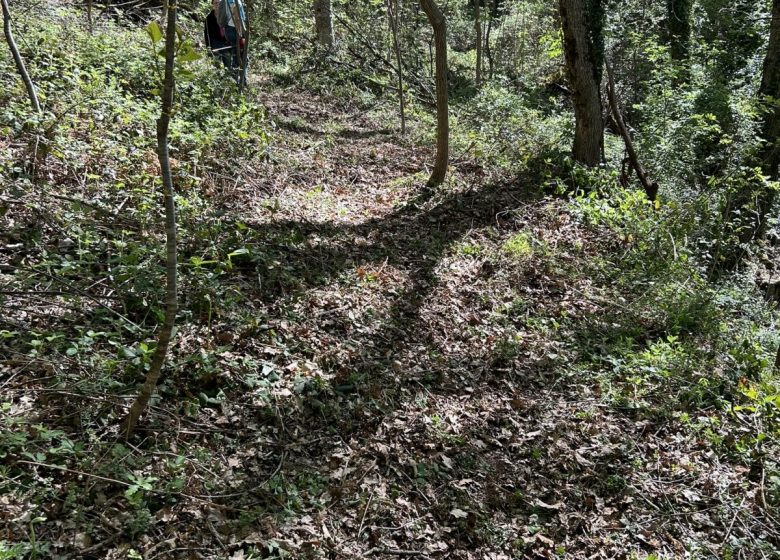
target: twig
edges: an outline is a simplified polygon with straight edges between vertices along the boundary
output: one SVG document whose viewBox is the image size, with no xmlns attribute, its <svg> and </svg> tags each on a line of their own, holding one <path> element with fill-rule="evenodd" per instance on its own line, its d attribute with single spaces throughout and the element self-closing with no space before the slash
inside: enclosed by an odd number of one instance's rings
<svg viewBox="0 0 780 560">
<path fill-rule="evenodd" d="M 134 486 L 131 483 L 94 474 L 67 468 L 59 465 L 50 464 L 33 461 L 19 460 L 15 463 L 42 467 L 96 479 L 127 487 Z M 181 492 L 174 492 L 151 489 L 146 491 L 153 494 L 168 496 L 178 496 L 187 498 L 221 508 L 229 509 L 235 511 L 246 511 L 234 507 L 216 503 L 202 496 L 183 493 Z"/>
<path fill-rule="evenodd" d="M 34 273 L 39 273 L 61 284 L 66 286 L 78 294 L 91 300 L 99 306 L 105 309 L 118 317 L 133 327 L 132 332 L 137 333 L 143 330 L 140 326 L 112 308 L 107 306 L 96 297 L 83 291 L 64 280 L 42 270 L 33 268 L 29 269 Z"/>
<path fill-rule="evenodd" d="M 397 556 L 419 556 L 425 558 L 429 558 L 424 552 L 416 550 L 404 549 L 398 549 L 380 548 L 376 547 L 371 549 L 364 553 L 364 556 L 369 556 L 376 553 Z"/>
<path fill-rule="evenodd" d="M 364 528 L 364 521 L 373 498 L 374 492 L 372 491 L 370 495 L 365 508 L 360 522 L 359 529 L 357 533 L 357 538 L 359 539 L 361 535 Z"/>
<path fill-rule="evenodd" d="M 736 520 L 746 499 L 745 495 L 739 505 L 736 509 L 735 513 L 728 528 L 721 544 L 721 548 L 724 544 L 725 545 L 730 535 Z"/>
<path fill-rule="evenodd" d="M 765 481 L 766 471 L 762 466 L 762 473 L 760 485 L 760 494 L 762 505 L 763 505 L 764 513 L 769 520 L 773 522 L 776 527 L 780 527 L 780 525 L 777 521 L 770 513 L 769 507 L 766 500 L 765 491 Z"/>
<path fill-rule="evenodd" d="M 132 486 L 132 484 L 127 482 L 98 475 L 92 473 L 88 473 L 71 469 L 58 465 L 44 463 L 33 461 L 19 460 L 15 463 L 42 467 L 69 473 L 88 477 L 128 487 Z"/>
<path fill-rule="evenodd" d="M 116 533 L 101 541 L 87 548 L 80 551 L 80 554 L 83 556 L 93 553 L 101 549 L 110 544 L 118 538 L 122 533 Z"/>
<path fill-rule="evenodd" d="M 260 489 L 269 483 L 281 470 L 286 458 L 286 452 L 283 452 L 279 463 L 273 473 L 262 482 L 248 489 L 237 492 L 225 494 L 207 495 L 201 495 L 198 497 L 207 498 L 226 498 L 237 497 L 252 493 Z"/>
<path fill-rule="evenodd" d="M 11 295 L 22 296 L 26 295 L 35 296 L 70 296 L 77 295 L 84 297 L 77 293 L 65 291 L 50 290 L 46 291 L 24 290 L 0 290 L 0 294 L 5 295 Z M 96 298 L 111 299 L 121 299 L 117 296 L 103 296 L 97 295 L 92 297 Z"/>
</svg>

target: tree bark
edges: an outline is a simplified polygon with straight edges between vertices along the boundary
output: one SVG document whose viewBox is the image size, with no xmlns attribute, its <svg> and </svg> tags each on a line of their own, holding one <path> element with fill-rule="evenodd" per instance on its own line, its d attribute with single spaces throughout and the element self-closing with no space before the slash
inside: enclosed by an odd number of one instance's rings
<svg viewBox="0 0 780 560">
<path fill-rule="evenodd" d="M 400 7 L 397 0 L 387 0 L 388 15 L 394 46 L 396 60 L 399 103 L 401 126 L 401 134 L 405 136 L 406 130 L 405 101 L 403 87 L 403 78 L 402 55 L 399 33 L 400 15 Z"/>
<path fill-rule="evenodd" d="M 433 29 L 435 49 L 435 69 L 437 120 L 437 148 L 434 168 L 428 182 L 429 187 L 441 184 L 445 178 L 449 160 L 449 129 L 448 106 L 448 75 L 446 27 L 446 21 L 442 12 L 434 0 L 420 0 L 420 4 L 428 19 Z"/>
<path fill-rule="evenodd" d="M 485 35 L 484 47 L 486 56 L 488 63 L 488 79 L 492 80 L 494 73 L 494 63 L 490 43 L 490 37 L 493 25 L 494 19 L 496 19 L 498 15 L 498 0 L 493 0 L 492 6 Z"/>
<path fill-rule="evenodd" d="M 762 137 L 765 143 L 760 153 L 762 172 L 773 181 L 779 180 L 780 152 L 780 109 L 775 101 L 780 97 L 780 0 L 773 0 L 769 40 L 767 51 L 764 61 L 761 85 L 758 92 L 760 100 L 771 99 L 770 103 L 762 124 Z M 766 233 L 768 217 L 774 203 L 775 192 L 768 188 L 764 188 L 757 198 L 755 216 L 753 237 L 759 239 Z"/>
<path fill-rule="evenodd" d="M 645 169 L 639 159 L 629 132 L 622 115 L 617 98 L 613 76 L 611 68 L 607 63 L 608 88 L 607 88 L 608 96 L 612 114 L 620 134 L 624 141 L 629 160 L 638 177 L 643 188 L 647 196 L 650 201 L 655 201 L 658 191 L 658 183 L 651 181 Z"/>
<path fill-rule="evenodd" d="M 774 366 L 774 369 L 776 373 L 780 373 L 780 347 L 779 345 L 778 349 Z"/>
<path fill-rule="evenodd" d="M 331 0 L 314 0 L 315 26 L 318 44 L 327 49 L 332 49 L 335 45 Z"/>
<path fill-rule="evenodd" d="M 691 17 L 693 4 L 693 0 L 666 0 L 667 12 L 666 20 L 670 49 L 670 54 L 672 59 L 678 61 L 688 60 L 691 31 Z"/>
<path fill-rule="evenodd" d="M 575 117 L 575 135 L 573 149 L 573 156 L 576 161 L 589 166 L 595 166 L 599 164 L 603 139 L 603 126 L 601 114 L 600 81 L 600 69 L 597 63 L 597 54 L 594 50 L 590 27 L 586 16 L 584 0 L 558 0 L 563 32 L 564 51 L 569 79 L 572 89 L 572 95 Z"/>
<path fill-rule="evenodd" d="M 477 90 L 481 87 L 482 77 L 482 57 L 483 43 L 482 32 L 481 13 L 480 6 L 481 0 L 475 0 L 474 6 L 475 22 L 476 48 L 476 60 L 475 81 Z"/>
<path fill-rule="evenodd" d="M 4 34 L 19 74 L 25 85 L 33 110 L 37 113 L 41 113 L 42 111 L 37 95 L 35 87 L 25 65 L 14 39 L 11 28 L 11 15 L 7 0 L 0 0 L 2 7 L 3 16 Z"/>
<path fill-rule="evenodd" d="M 176 214 L 173 183 L 168 148 L 168 132 L 172 113 L 175 82 L 174 71 L 177 7 L 175 0 L 168 1 L 165 55 L 165 73 L 161 101 L 161 114 L 157 121 L 157 152 L 161 170 L 164 193 L 166 244 L 166 296 L 164 321 L 159 333 L 157 343 L 146 378 L 123 423 L 122 431 L 127 438 L 131 434 L 157 386 L 171 339 L 177 311 L 177 245 Z"/>
<path fill-rule="evenodd" d="M 274 0 L 266 0 L 264 6 L 264 18 L 266 23 L 265 28 L 265 34 L 266 38 L 271 39 L 275 38 L 276 20 L 276 10 Z"/>
</svg>

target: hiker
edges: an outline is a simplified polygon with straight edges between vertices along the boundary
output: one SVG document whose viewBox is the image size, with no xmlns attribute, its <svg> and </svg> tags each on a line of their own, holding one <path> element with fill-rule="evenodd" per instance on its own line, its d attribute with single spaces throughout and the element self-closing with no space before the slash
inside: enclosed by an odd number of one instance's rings
<svg viewBox="0 0 780 560">
<path fill-rule="evenodd" d="M 226 67 L 230 67 L 230 53 L 231 47 L 228 43 L 223 30 L 219 24 L 217 18 L 217 13 L 219 0 L 212 0 L 212 9 L 207 16 L 205 22 L 204 35 L 205 43 L 211 54 L 217 59 L 222 61 Z"/>
<path fill-rule="evenodd" d="M 245 54 L 247 31 L 246 16 L 242 0 L 218 0 L 218 5 L 216 11 L 216 17 L 219 24 L 224 31 L 227 42 L 232 48 L 232 56 L 230 62 L 230 68 L 234 70 L 240 70 L 241 74 L 236 78 L 240 85 L 246 82 L 246 52 Z"/>
</svg>

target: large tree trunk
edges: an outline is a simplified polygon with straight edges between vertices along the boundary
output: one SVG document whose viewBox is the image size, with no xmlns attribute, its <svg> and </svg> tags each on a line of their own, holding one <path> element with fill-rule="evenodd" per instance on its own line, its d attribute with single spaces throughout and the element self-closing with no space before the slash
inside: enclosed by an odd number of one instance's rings
<svg viewBox="0 0 780 560">
<path fill-rule="evenodd" d="M 599 164 L 603 140 L 603 127 L 601 110 L 600 83 L 601 68 L 597 61 L 599 57 L 594 47 L 592 26 L 585 11 L 585 0 L 558 0 L 563 31 L 564 50 L 569 79 L 571 84 L 575 118 L 575 136 L 573 148 L 574 159 L 587 166 L 595 166 Z"/>
<path fill-rule="evenodd" d="M 691 20 L 693 0 L 666 0 L 667 10 L 666 20 L 668 37 L 669 41 L 671 58 L 678 61 L 683 61 L 688 59 L 691 31 Z"/>
<path fill-rule="evenodd" d="M 318 44 L 324 48 L 331 49 L 335 46 L 331 0 L 314 0 L 315 26 Z"/>
<path fill-rule="evenodd" d="M 429 186 L 439 185 L 443 182 L 446 174 L 449 158 L 449 130 L 448 107 L 448 76 L 446 26 L 446 19 L 434 0 L 420 0 L 420 4 L 428 19 L 433 29 L 435 49 L 435 69 L 437 120 L 437 148 L 435 164 L 431 176 L 428 181 Z"/>
<path fill-rule="evenodd" d="M 146 378 L 123 423 L 122 430 L 126 437 L 132 433 L 156 388 L 167 353 L 168 347 L 171 340 L 177 309 L 177 243 L 176 216 L 173 185 L 168 148 L 168 132 L 171 118 L 175 83 L 174 71 L 177 7 L 174 0 L 168 6 L 167 14 L 165 74 L 161 102 L 161 114 L 157 121 L 157 152 L 162 175 L 164 194 L 166 240 L 166 290 L 165 313 L 163 324 L 159 333 L 157 343 Z"/>
<path fill-rule="evenodd" d="M 762 81 L 758 92 L 761 99 L 767 99 L 771 100 L 762 125 L 762 136 L 765 142 L 760 154 L 763 173 L 773 181 L 777 181 L 779 177 L 780 154 L 780 109 L 775 101 L 780 97 L 780 0 L 773 0 L 772 15 L 768 47 L 763 66 Z M 774 201 L 774 191 L 767 189 L 758 197 L 756 212 L 755 236 L 761 239 L 766 231 L 767 217 Z"/>
<path fill-rule="evenodd" d="M 4 34 L 19 74 L 25 85 L 33 110 L 38 113 L 42 112 L 35 88 L 13 37 L 11 26 L 11 15 L 7 0 L 0 0 L 2 8 L 3 16 Z"/>
</svg>

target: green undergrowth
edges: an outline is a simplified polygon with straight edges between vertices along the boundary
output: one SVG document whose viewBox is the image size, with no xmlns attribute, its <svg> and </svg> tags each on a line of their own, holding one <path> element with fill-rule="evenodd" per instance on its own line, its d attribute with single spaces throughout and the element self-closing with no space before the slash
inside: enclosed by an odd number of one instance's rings
<svg viewBox="0 0 780 560">
<path fill-rule="evenodd" d="M 358 226 L 283 220 L 258 225 L 234 216 L 233 189 L 254 179 L 239 174 L 266 160 L 273 140 L 264 107 L 238 91 L 208 60 L 194 60 L 181 70 L 171 140 L 180 230 L 180 303 L 176 345 L 140 436 L 127 443 L 115 440 L 118 415 L 149 366 L 162 313 L 164 244 L 154 125 L 159 113 L 159 60 L 148 34 L 111 23 L 88 34 L 81 13 L 57 8 L 57 21 L 20 13 L 24 54 L 46 109 L 42 116 L 31 116 L 21 83 L 10 73 L 0 74 L 0 241 L 17 249 L 0 260 L 1 281 L 0 358 L 21 370 L 22 387 L 0 395 L 0 496 L 7 491 L 16 544 L 0 542 L 0 558 L 62 557 L 95 544 L 84 540 L 111 528 L 129 548 L 148 542 L 173 515 L 216 523 L 224 535 L 245 537 L 267 556 L 288 554 L 269 535 L 255 536 L 259 519 L 273 527 L 350 502 L 364 517 L 372 499 L 343 484 L 352 471 L 348 460 L 328 477 L 294 454 L 313 446 L 308 431 L 353 442 L 394 412 L 409 384 L 419 393 L 412 405 L 424 409 L 448 398 L 444 386 L 461 376 L 470 396 L 496 381 L 507 384 L 507 407 L 525 423 L 525 375 L 555 396 L 571 387 L 586 387 L 592 398 L 576 420 L 587 420 L 596 409 L 705 442 L 722 460 L 744 464 L 751 479 L 765 479 L 765 501 L 775 512 L 780 505 L 780 476 L 776 462 L 780 429 L 780 382 L 772 368 L 778 342 L 776 309 L 763 300 L 749 271 L 718 282 L 711 273 L 719 258 L 709 234 L 718 228 L 717 200 L 664 193 L 654 205 L 638 190 L 621 187 L 614 170 L 586 171 L 566 161 L 572 116 L 556 101 L 494 85 L 458 97 L 453 108 L 453 167 L 446 185 L 399 200 L 391 216 Z M 415 438 L 429 438 L 424 460 L 380 470 L 401 469 L 416 493 L 430 483 L 451 488 L 458 467 L 471 483 L 489 471 L 486 437 L 450 431 L 449 418 L 431 410 L 420 434 L 407 429 L 405 415 L 392 419 Z M 276 80 L 291 81 L 341 103 L 392 115 L 380 92 L 389 77 L 321 60 L 279 56 L 270 61 Z M 487 508 L 544 517 L 562 506 L 545 497 L 528 504 L 519 489 L 495 488 L 494 502 L 457 504 L 434 513 L 454 521 L 457 533 L 484 543 L 493 538 Z M 444 330 L 455 350 L 415 339 L 413 359 L 394 352 L 410 340 L 389 340 L 429 320 Z M 413 143 L 432 144 L 434 118 L 422 95 L 409 103 Z M 593 483 L 607 496 L 626 490 L 624 475 L 609 473 Z M 518 447 L 521 460 L 541 461 L 547 450 L 525 441 Z M 263 210 L 275 217 L 279 202 L 249 185 Z M 462 465 L 442 454 L 444 446 L 464 447 Z M 292 8 L 282 7 L 282 26 L 300 25 Z M 406 489 L 389 488 L 392 503 L 404 505 Z M 221 500 L 224 512 L 186 508 Z M 548 60 L 558 55 L 554 36 L 545 38 Z M 314 205 L 323 187 L 303 185 Z M 113 524 L 94 512 L 104 507 L 117 518 Z M 615 140 L 607 140 L 610 162 L 618 156 Z M 184 37 L 200 32 L 199 26 L 185 22 Z M 467 52 L 457 57 L 462 74 L 470 58 Z M 521 431 L 509 422 L 501 437 Z M 368 470 L 354 473 L 374 477 L 377 458 Z M 56 537 L 64 521 L 69 541 Z M 495 194 L 496 204 L 473 210 Z M 134 547 L 125 549 L 127 558 L 141 557 Z"/>
<path fill-rule="evenodd" d="M 709 418 L 712 443 L 727 454 L 736 456 L 750 464 L 763 459 L 767 445 L 775 450 L 780 440 L 780 380 L 772 369 L 778 342 L 775 311 L 763 298 L 750 275 L 736 276 L 728 282 L 712 282 L 707 279 L 708 256 L 696 242 L 698 221 L 691 219 L 692 209 L 670 200 L 652 204 L 639 192 L 613 189 L 610 194 L 594 191 L 577 197 L 570 206 L 583 223 L 600 232 L 602 250 L 591 257 L 581 273 L 590 279 L 599 310 L 572 325 L 572 349 L 579 357 L 572 367 L 579 374 L 593 377 L 600 385 L 605 398 L 628 413 L 665 421 Z"/>
<path fill-rule="evenodd" d="M 160 57 L 155 54 L 158 47 L 146 32 L 105 20 L 91 35 L 80 12 L 55 7 L 55 14 L 19 13 L 18 24 L 23 31 L 22 53 L 38 89 L 45 113 L 32 116 L 21 82 L 8 72 L 2 75 L 0 134 L 10 148 L 0 151 L 0 213 L 6 217 L 0 240 L 23 249 L 24 256 L 3 269 L 5 283 L 17 292 L 60 291 L 64 294 L 42 310 L 52 321 L 36 320 L 29 330 L 10 313 L 2 323 L 3 346 L 11 355 L 26 356 L 45 362 L 69 362 L 74 372 L 56 371 L 63 384 L 78 378 L 79 388 L 120 392 L 132 386 L 147 366 L 154 343 L 148 338 L 162 315 L 162 261 L 164 257 L 160 175 L 156 152 L 156 120 L 159 115 Z M 243 253 L 245 227 L 225 218 L 214 204 L 223 190 L 247 180 L 237 175 L 247 162 L 263 159 L 271 141 L 264 107 L 241 94 L 222 71 L 206 59 L 193 54 L 177 68 L 177 93 L 169 141 L 179 221 L 181 312 L 184 322 L 217 319 L 221 311 L 243 299 L 228 277 Z M 24 312 L 36 303 L 26 298 L 9 300 L 3 294 L 0 303 Z M 183 19 L 182 53 L 190 33 L 200 33 L 200 27 Z M 1 63 L 11 66 L 10 58 L 4 49 Z"/>
</svg>

